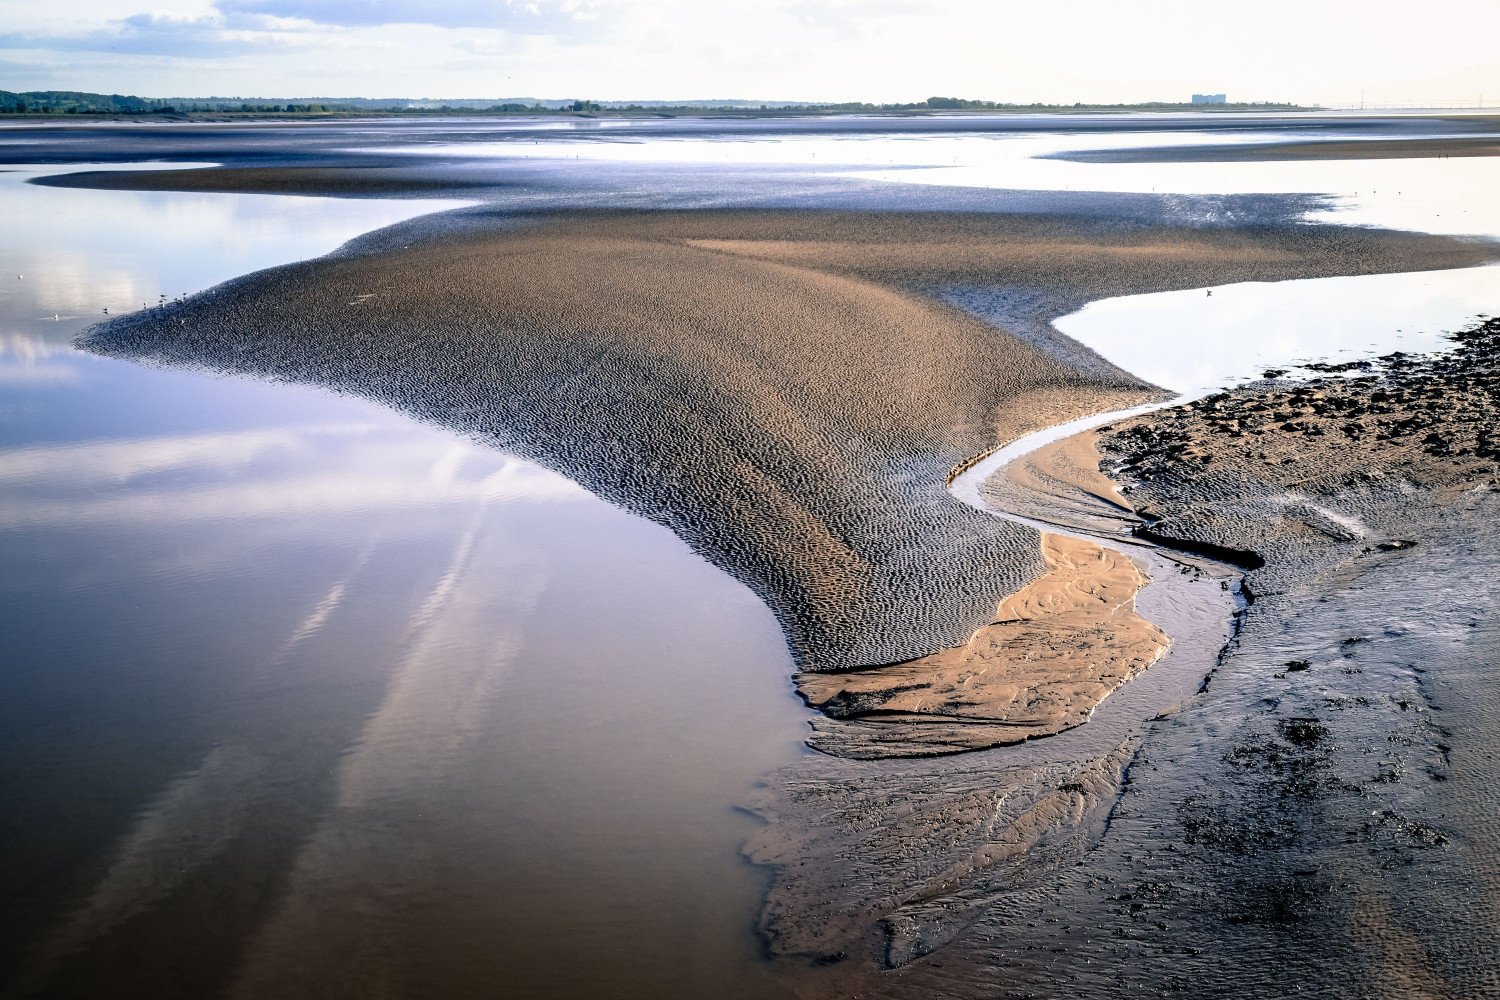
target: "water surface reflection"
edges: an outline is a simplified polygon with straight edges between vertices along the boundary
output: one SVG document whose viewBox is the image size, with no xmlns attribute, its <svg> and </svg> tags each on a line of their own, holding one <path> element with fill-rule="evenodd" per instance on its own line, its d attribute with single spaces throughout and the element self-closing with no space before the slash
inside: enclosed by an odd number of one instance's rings
<svg viewBox="0 0 1500 1000">
<path fill-rule="evenodd" d="M 0 177 L 0 204 L 19 224 L 0 233 L 0 385 L 0 794 L 7 805 L 0 850 L 0 967 L 16 972 L 8 988 L 48 995 L 239 995 L 775 996 L 753 932 L 760 878 L 736 853 L 750 821 L 734 811 L 762 774 L 799 754 L 802 722 L 786 684 L 791 665 L 774 619 L 746 589 L 705 564 L 666 530 L 621 512 L 550 472 L 360 402 L 301 388 L 150 369 L 76 353 L 67 342 L 97 317 L 202 287 L 250 269 L 330 250 L 358 232 L 432 208 L 423 204 L 75 191 L 23 185 L 16 174 Z"/>
</svg>

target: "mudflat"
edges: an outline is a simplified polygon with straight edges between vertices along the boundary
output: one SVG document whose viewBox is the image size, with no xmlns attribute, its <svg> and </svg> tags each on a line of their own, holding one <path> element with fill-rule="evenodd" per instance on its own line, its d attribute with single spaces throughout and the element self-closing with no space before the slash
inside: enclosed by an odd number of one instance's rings
<svg viewBox="0 0 1500 1000">
<path fill-rule="evenodd" d="M 1495 822 L 1496 482 L 1495 325 L 1461 333 L 1447 358 L 1390 357 L 1310 381 L 1270 380 L 1041 449 L 984 485 L 990 503 L 1057 529 L 1041 531 L 964 506 L 944 488 L 952 473 L 1020 433 L 1165 395 L 1051 329 L 1049 320 L 1099 297 L 1233 282 L 1462 267 L 1495 259 L 1493 244 L 1296 222 L 1296 198 L 1215 199 L 1178 213 L 1163 199 L 921 193 L 959 210 L 897 211 L 913 191 L 895 183 L 870 198 L 879 208 L 540 211 L 557 190 L 501 196 L 509 173 L 374 157 L 309 165 L 282 152 L 262 166 L 73 177 L 77 185 L 364 194 L 473 193 L 491 204 L 388 228 L 321 260 L 266 271 L 90 331 L 83 344 L 102 354 L 313 384 L 368 398 L 538 460 L 673 531 L 756 590 L 778 615 L 799 661 L 801 690 L 824 709 L 810 756 L 771 778 L 749 855 L 773 874 L 760 929 L 805 996 L 1284 995 L 1288 982 L 1319 983 L 1333 997 L 1482 995 L 1493 981 L 1500 878 Z M 732 195 L 697 186 L 691 204 L 735 203 Z M 616 193 L 641 175 L 609 172 Z"/>
<path fill-rule="evenodd" d="M 1500 320 L 1457 333 L 1450 353 L 1338 365 L 1311 379 L 1265 381 L 1122 423 L 1099 436 L 1105 470 L 1118 480 L 1138 522 L 1166 541 L 1259 554 L 1264 564 L 1243 573 L 1246 601 L 1235 633 L 1188 697 L 1121 735 L 1089 725 L 1034 744 L 929 760 L 809 762 L 784 772 L 761 808 L 769 823 L 751 845 L 752 855 L 778 872 L 762 923 L 777 953 L 816 959 L 830 970 L 824 994 L 899 997 L 1158 994 L 1210 998 L 1230 990 L 1284 996 L 1288 983 L 1315 979 L 1327 997 L 1479 996 L 1491 991 L 1500 904 L 1493 735 L 1500 710 L 1496 679 L 1500 441 L 1496 437 Z M 1071 492 L 1069 521 L 1082 520 L 1082 491 Z M 1100 507 L 1115 523 L 1115 502 Z"/>
</svg>

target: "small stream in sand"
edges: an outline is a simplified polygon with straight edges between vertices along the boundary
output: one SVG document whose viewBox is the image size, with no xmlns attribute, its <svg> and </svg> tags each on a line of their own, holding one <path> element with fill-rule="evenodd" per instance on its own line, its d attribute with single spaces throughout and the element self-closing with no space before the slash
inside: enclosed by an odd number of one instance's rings
<svg viewBox="0 0 1500 1000">
<path fill-rule="evenodd" d="M 1095 724 L 1116 715 L 1138 721 L 1192 692 L 1218 650 L 1218 636 L 1239 604 L 1228 587 L 1238 574 L 1198 559 L 1187 563 L 1210 571 L 1184 573 L 1182 558 L 1131 538 L 1117 524 L 1080 530 L 1078 521 L 1039 520 L 1035 504 L 1031 516 L 994 506 L 983 487 L 1017 461 L 1074 435 L 1182 403 L 1258 377 L 1267 370 L 1294 370 L 1309 361 L 1347 362 L 1391 352 L 1424 353 L 1443 349 L 1443 333 L 1463 328 L 1500 298 L 1500 267 L 1462 270 L 1240 284 L 1099 300 L 1053 322 L 1056 328 L 1122 368 L 1178 393 L 1168 400 L 1089 416 L 1034 432 L 1009 443 L 968 468 L 949 485 L 953 496 L 970 506 L 1040 530 L 1093 540 L 1125 552 L 1143 565 L 1150 580 L 1138 596 L 1138 609 L 1175 639 L 1171 651 L 1145 675 L 1130 682 L 1095 711 Z M 1115 734 L 1099 731 L 1099 745 Z"/>
<path fill-rule="evenodd" d="M 1043 531 L 1096 541 L 1135 558 L 1150 579 L 1137 596 L 1138 610 L 1174 638 L 1166 657 L 1105 701 L 1091 717 L 1089 746 L 1108 747 L 1130 728 L 1191 694 L 1213 663 L 1239 607 L 1238 573 L 1230 567 L 1169 552 L 1130 537 L 1127 529 L 1096 518 L 1040 519 L 1036 502 L 1027 504 L 1031 516 L 1003 506 L 984 484 L 1004 478 L 1009 466 L 1071 436 L 1192 400 L 1274 372 L 1292 372 L 1311 362 L 1351 362 L 1396 351 L 1426 353 L 1445 349 L 1445 335 L 1492 313 L 1500 302 L 1500 265 L 1470 269 L 1237 284 L 1103 299 L 1053 321 L 1053 327 L 1119 367 L 1177 394 L 1167 400 L 1085 417 L 1031 433 L 1004 445 L 954 478 L 949 491 L 968 506 Z M 1240 192 L 1318 192 L 1332 195 L 1332 204 L 1314 218 L 1500 240 L 1500 205 L 1487 195 L 1493 167 L 1484 157 L 1454 168 L 1449 160 L 1396 160 L 1186 164 L 1096 164 L 1026 159 L 1008 153 L 987 164 L 877 174 L 885 180 L 1004 187 L 1020 185 L 1063 190 L 1078 185 L 1123 191 Z M 1121 147 L 1187 144 L 1180 136 L 1118 142 Z M 1046 154 L 1059 147 L 1032 142 Z"/>
<path fill-rule="evenodd" d="M 1396 351 L 1423 353 L 1443 349 L 1443 333 L 1461 329 L 1500 298 L 1500 267 L 1463 270 L 1234 285 L 1100 300 L 1053 322 L 1056 328 L 1126 370 L 1178 392 L 1170 399 L 1081 418 L 1031 433 L 1004 445 L 954 478 L 949 491 L 968 506 L 1046 532 L 1091 540 L 1123 552 L 1140 563 L 1149 580 L 1136 597 L 1139 613 L 1165 630 L 1174 642 L 1163 659 L 1108 698 L 1091 716 L 1087 736 L 1072 733 L 1054 738 L 1106 749 L 1138 724 L 1190 696 L 1212 666 L 1239 608 L 1238 573 L 1232 568 L 1132 539 L 1126 527 L 1108 518 L 1044 516 L 1045 496 L 1026 503 L 1028 514 L 1004 506 L 1005 489 L 988 494 L 985 485 L 1006 478 L 1008 468 L 1040 450 L 1078 434 L 1190 401 L 1214 391 L 1257 378 L 1266 370 L 1291 370 L 1313 361 L 1348 362 Z"/>
<path fill-rule="evenodd" d="M 1049 754 L 1101 754 L 1118 745 L 1147 720 L 1186 700 L 1197 690 L 1230 635 L 1234 616 L 1243 608 L 1238 572 L 1232 567 L 1170 551 L 1130 537 L 1128 526 L 1105 511 L 1075 511 L 1073 518 L 1053 509 L 1048 497 L 1027 495 L 1025 487 L 1013 484 L 996 494 L 986 493 L 985 484 L 1005 476 L 1009 466 L 1051 445 L 1103 425 L 1181 403 L 1186 397 L 1081 418 L 1020 437 L 965 470 L 949 484 L 952 496 L 981 511 L 1047 533 L 1094 542 L 1123 553 L 1140 565 L 1148 581 L 1136 595 L 1136 611 L 1167 633 L 1172 643 L 1159 661 L 1112 693 L 1093 711 L 1087 724 L 1040 741 L 1021 748 L 1041 761 Z M 1006 502 L 1020 489 L 1025 513 Z"/>
</svg>

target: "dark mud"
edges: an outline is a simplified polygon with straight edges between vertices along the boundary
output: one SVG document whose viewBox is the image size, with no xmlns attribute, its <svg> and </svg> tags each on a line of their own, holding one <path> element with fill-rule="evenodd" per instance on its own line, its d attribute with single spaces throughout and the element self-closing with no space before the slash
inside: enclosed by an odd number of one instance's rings
<svg viewBox="0 0 1500 1000">
<path fill-rule="evenodd" d="M 96 327 L 82 343 L 100 354 L 320 385 L 370 398 L 531 458 L 564 473 L 603 497 L 667 526 L 763 597 L 782 621 L 798 659 L 807 669 L 830 670 L 907 660 L 966 641 L 1004 598 L 1043 568 L 1033 532 L 959 504 L 944 489 L 956 464 L 1032 429 L 1160 395 L 1107 363 L 1054 355 L 1040 333 L 1054 309 L 1109 295 L 1240 281 L 1462 266 L 1491 259 L 1493 248 L 1457 240 L 1324 226 L 1122 228 L 1099 220 L 1012 214 L 776 212 L 657 212 L 524 215 L 485 208 L 431 217 L 373 234 L 331 257 L 248 276 L 187 300 Z M 1007 332 L 922 293 L 925 288 L 1048 288 L 1023 335 Z"/>
<path fill-rule="evenodd" d="M 1230 550 L 1257 572 L 1258 591 L 1274 588 L 1310 544 L 1327 539 L 1387 552 L 1409 548 L 1409 541 L 1371 527 L 1389 505 L 1412 505 L 1426 492 L 1448 493 L 1493 485 L 1500 462 L 1500 400 L 1497 395 L 1496 344 L 1500 337 L 1500 322 L 1492 320 L 1453 335 L 1454 350 L 1433 357 L 1395 353 L 1372 361 L 1307 366 L 1320 376 L 1295 382 L 1269 379 L 1240 390 L 1207 396 L 1186 406 L 1126 425 L 1103 441 L 1107 471 L 1130 484 L 1128 493 L 1155 540 L 1179 547 L 1217 547 Z"/>
</svg>

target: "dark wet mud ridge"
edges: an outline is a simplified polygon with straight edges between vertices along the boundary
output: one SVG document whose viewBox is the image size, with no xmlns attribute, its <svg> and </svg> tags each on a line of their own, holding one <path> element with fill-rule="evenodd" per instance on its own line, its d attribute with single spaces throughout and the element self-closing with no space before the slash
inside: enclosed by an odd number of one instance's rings
<svg viewBox="0 0 1500 1000">
<path fill-rule="evenodd" d="M 1147 519 L 1131 531 L 1134 536 L 1146 541 L 1181 552 L 1205 557 L 1235 567 L 1248 570 L 1259 569 L 1265 565 L 1265 559 L 1253 551 L 1236 549 L 1212 543 L 1185 538 L 1176 538 L 1162 533 L 1153 527 L 1151 520 Z"/>
</svg>

